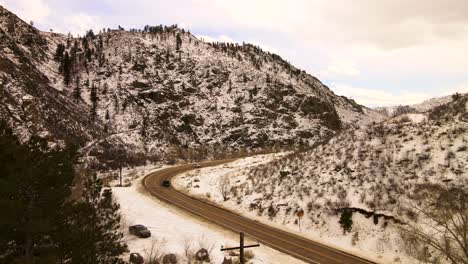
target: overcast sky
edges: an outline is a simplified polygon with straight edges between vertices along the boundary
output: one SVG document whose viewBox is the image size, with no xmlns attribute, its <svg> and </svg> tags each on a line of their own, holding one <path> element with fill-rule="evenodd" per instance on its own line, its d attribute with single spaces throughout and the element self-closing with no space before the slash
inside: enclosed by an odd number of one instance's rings
<svg viewBox="0 0 468 264">
<path fill-rule="evenodd" d="M 432 97 L 447 95 L 456 92 L 468 92 L 468 0 L 308 0 L 130 0 L 0 0 L 0 4 L 14 12 L 26 21 L 32 20 L 39 29 L 65 33 L 81 34 L 91 28 L 98 32 L 100 28 L 114 28 L 118 26 L 140 28 L 147 24 L 177 24 L 206 39 L 239 42 L 246 41 L 260 46 L 267 50 L 275 53 L 318 78 L 338 94 L 347 96 L 366 106 L 405 104 L 417 103 Z"/>
</svg>

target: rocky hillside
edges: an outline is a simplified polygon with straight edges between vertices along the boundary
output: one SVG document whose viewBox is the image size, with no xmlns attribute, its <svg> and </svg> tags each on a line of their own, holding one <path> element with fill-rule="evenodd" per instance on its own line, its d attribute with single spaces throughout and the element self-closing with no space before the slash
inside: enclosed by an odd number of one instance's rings
<svg viewBox="0 0 468 264">
<path fill-rule="evenodd" d="M 124 149 L 151 155 L 158 155 L 176 147 L 198 149 L 205 154 L 214 149 L 252 149 L 276 146 L 307 147 L 352 124 L 362 124 L 381 119 L 381 115 L 346 98 L 336 95 L 316 78 L 296 68 L 277 55 L 266 52 L 251 44 L 205 43 L 177 26 L 147 26 L 143 29 L 117 30 L 103 29 L 98 35 L 89 30 L 83 38 L 39 31 L 22 21 L 4 8 L 0 6 L 0 35 L 1 39 L 0 70 L 2 89 L 0 116 L 8 120 L 23 134 L 36 134 L 47 135 L 52 141 L 62 140 L 85 145 L 90 149 L 100 145 L 112 146 L 116 144 L 127 145 Z M 104 147 L 92 154 L 102 154 Z"/>
<path fill-rule="evenodd" d="M 82 144 L 100 135 L 103 129 L 99 123 L 90 123 L 88 116 L 82 113 L 87 111 L 84 105 L 76 104 L 66 95 L 55 89 L 49 77 L 40 68 L 51 60 L 48 51 L 53 48 L 52 37 L 42 33 L 21 21 L 14 15 L 0 7 L 0 102 L 0 117 L 7 120 L 14 125 L 17 131 L 24 139 L 36 133 L 53 141 L 61 140 L 78 144 Z"/>
<path fill-rule="evenodd" d="M 422 186 L 432 185 L 444 188 L 466 188 L 468 184 L 468 95 L 454 97 L 455 101 L 432 108 L 427 114 L 407 114 L 376 124 L 371 124 L 363 128 L 345 130 L 326 144 L 310 151 L 291 155 L 258 166 L 245 166 L 244 170 L 234 170 L 228 175 L 216 178 L 216 174 L 206 178 L 199 174 L 195 183 L 193 177 L 188 177 L 186 187 L 192 192 L 203 194 L 209 191 L 201 187 L 208 186 L 223 186 L 224 194 L 211 195 L 207 198 L 236 210 L 249 211 L 267 221 L 294 229 L 298 228 L 296 213 L 299 209 L 305 212 L 300 224 L 306 234 L 350 248 L 391 256 L 390 262 L 399 262 L 392 258 L 400 255 L 404 252 L 413 257 L 409 247 L 402 241 L 394 227 L 402 223 L 413 223 L 425 216 L 408 205 L 416 201 L 414 197 Z M 352 226 L 344 235 L 339 223 L 342 212 L 351 212 Z"/>
<path fill-rule="evenodd" d="M 462 96 L 459 94 L 452 95 L 441 97 L 432 98 L 424 101 L 424 102 L 418 104 L 408 105 L 389 106 L 385 107 L 378 107 L 374 108 L 374 110 L 385 116 L 397 116 L 402 114 L 411 113 L 425 113 L 438 106 L 446 104 L 452 101 L 458 96 Z"/>
</svg>

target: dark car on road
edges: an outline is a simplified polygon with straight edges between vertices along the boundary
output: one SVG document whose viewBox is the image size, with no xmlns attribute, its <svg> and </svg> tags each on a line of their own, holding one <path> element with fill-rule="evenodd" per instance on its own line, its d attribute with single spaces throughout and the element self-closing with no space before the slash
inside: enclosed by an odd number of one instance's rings
<svg viewBox="0 0 468 264">
<path fill-rule="evenodd" d="M 165 187 L 170 187 L 170 181 L 169 180 L 165 180 L 162 182 L 162 186 Z"/>
<path fill-rule="evenodd" d="M 151 236 L 151 234 L 150 230 L 146 227 L 142 225 L 133 225 L 129 227 L 129 233 L 141 238 L 146 238 Z"/>
</svg>

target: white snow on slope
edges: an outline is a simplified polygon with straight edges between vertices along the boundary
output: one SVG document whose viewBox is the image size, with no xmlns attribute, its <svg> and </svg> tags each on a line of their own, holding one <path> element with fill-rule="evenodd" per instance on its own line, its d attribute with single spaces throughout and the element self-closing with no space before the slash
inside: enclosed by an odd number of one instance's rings
<svg viewBox="0 0 468 264">
<path fill-rule="evenodd" d="M 220 183 L 227 178 L 230 186 L 238 185 L 247 182 L 247 171 L 261 164 L 266 164 L 285 155 L 283 154 L 270 154 L 268 155 L 260 155 L 243 159 L 227 164 L 215 167 L 206 168 L 182 174 L 173 179 L 173 187 L 196 198 L 206 200 L 243 216 L 286 231 L 332 247 L 382 263 L 415 263 L 414 260 L 403 255 L 394 246 L 399 240 L 393 227 L 387 227 L 387 232 L 383 232 L 381 225 L 377 226 L 360 214 L 353 215 L 353 230 L 360 234 L 353 247 L 353 237 L 349 234 L 345 237 L 338 222 L 339 216 L 328 218 L 325 224 L 318 228 L 302 222 L 302 227 L 295 221 L 286 221 L 290 218 L 280 211 L 275 218 L 271 218 L 264 214 L 260 215 L 254 210 L 248 210 L 240 204 L 254 204 L 261 200 L 270 199 L 260 194 L 244 194 L 242 201 L 231 197 L 225 202 L 220 191 Z M 284 197 L 284 206 L 288 207 L 289 197 Z M 303 203 L 302 208 L 307 206 Z"/>
<path fill-rule="evenodd" d="M 212 263 L 222 263 L 224 256 L 220 249 L 221 245 L 226 246 L 235 246 L 239 244 L 238 235 L 182 211 L 152 197 L 144 190 L 141 184 L 142 176 L 147 174 L 152 170 L 143 168 L 136 171 L 125 171 L 125 173 L 136 173 L 137 177 L 132 181 L 132 187 L 113 187 L 112 190 L 117 201 L 121 206 L 121 210 L 124 226 L 125 239 L 131 252 L 139 252 L 144 258 L 151 248 L 152 242 L 155 238 L 162 242 L 162 253 L 173 253 L 178 256 L 180 263 L 185 263 L 184 250 L 184 240 L 190 240 L 194 252 L 202 247 L 212 248 L 211 257 Z M 303 262 L 265 246 L 261 244 L 261 247 L 253 249 L 255 256 L 251 263 L 303 263 Z M 148 226 L 152 233 L 152 238 L 142 239 L 136 237 L 128 234 L 128 225 L 141 224 Z M 246 243 L 254 243 L 257 242 L 247 239 Z M 129 178 L 126 174 L 124 177 Z"/>
</svg>

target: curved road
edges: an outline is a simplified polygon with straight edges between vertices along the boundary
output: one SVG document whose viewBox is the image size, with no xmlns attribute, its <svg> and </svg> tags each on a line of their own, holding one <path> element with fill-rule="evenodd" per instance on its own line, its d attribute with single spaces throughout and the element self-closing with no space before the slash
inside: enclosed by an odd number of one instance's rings
<svg viewBox="0 0 468 264">
<path fill-rule="evenodd" d="M 143 180 L 143 185 L 151 194 L 159 199 L 188 211 L 193 214 L 215 223 L 221 226 L 236 232 L 243 232 L 247 235 L 258 240 L 258 241 L 275 249 L 309 263 L 318 263 L 322 264 L 335 263 L 351 264 L 374 263 L 370 261 L 350 254 L 286 232 L 246 218 L 210 204 L 198 200 L 179 192 L 172 188 L 166 188 L 161 185 L 164 180 L 168 180 L 181 173 L 191 170 L 196 169 L 193 164 L 187 164 L 173 167 L 161 170 L 148 175 Z M 202 167 L 214 166 L 233 161 L 234 160 L 220 160 L 201 163 Z"/>
</svg>

